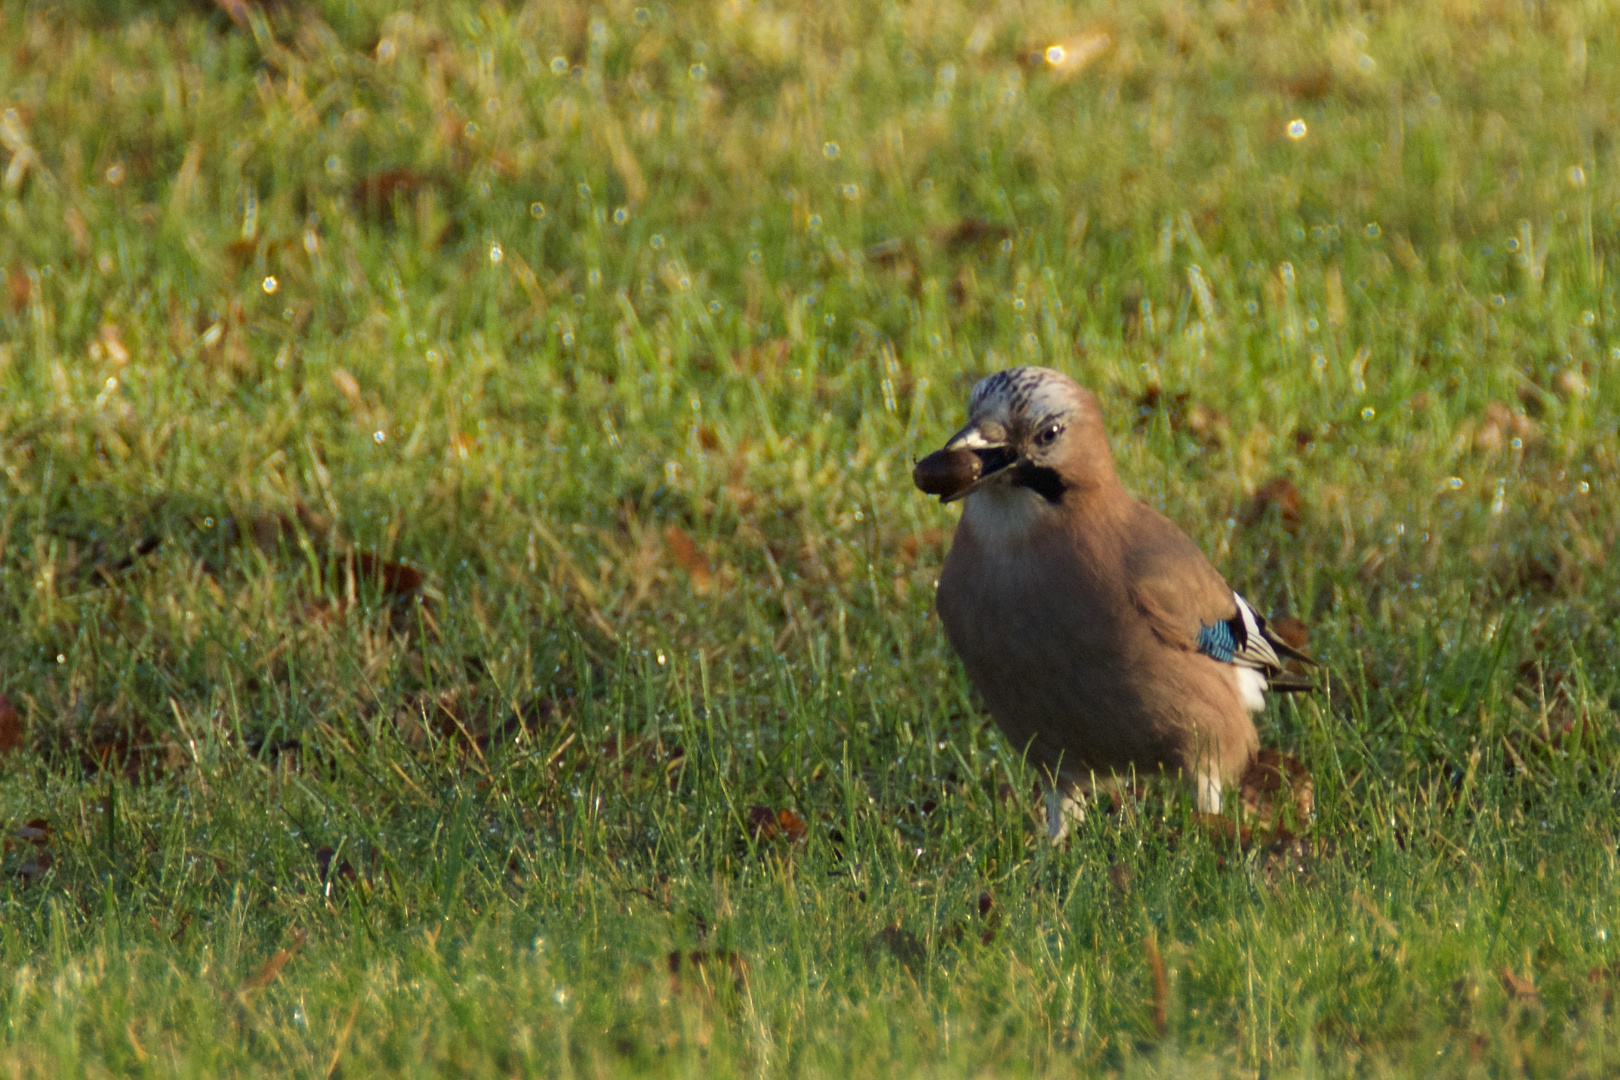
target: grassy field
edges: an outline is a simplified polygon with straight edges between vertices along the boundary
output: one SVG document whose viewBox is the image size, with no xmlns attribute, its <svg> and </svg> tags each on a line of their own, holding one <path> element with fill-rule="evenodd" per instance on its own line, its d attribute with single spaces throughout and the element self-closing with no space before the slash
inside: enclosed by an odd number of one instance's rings
<svg viewBox="0 0 1620 1080">
<path fill-rule="evenodd" d="M 374 1 L 0 3 L 0 1075 L 558 1076 L 1611 1075 L 1620 1071 L 1619 563 L 1620 314 L 1606 262 L 1620 247 L 1620 9 L 1613 3 L 1003 2 L 999 0 L 446 3 L 394 14 Z M 1063 368 L 1101 395 L 1127 483 L 1183 526 L 1262 611 L 1301 619 L 1326 670 L 1324 692 L 1273 706 L 1261 737 L 1311 770 L 1316 811 L 1290 833 L 1223 837 L 1166 787 L 1106 807 L 1059 850 L 1044 844 L 1032 773 L 983 717 L 930 609 L 954 514 L 911 489 L 909 465 L 958 426 L 977 375 L 1029 361 Z"/>
</svg>

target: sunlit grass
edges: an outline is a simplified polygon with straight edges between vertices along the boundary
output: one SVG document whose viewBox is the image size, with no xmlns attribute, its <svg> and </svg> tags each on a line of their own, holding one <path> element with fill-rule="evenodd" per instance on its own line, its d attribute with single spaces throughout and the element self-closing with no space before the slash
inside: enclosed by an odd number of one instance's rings
<svg viewBox="0 0 1620 1080">
<path fill-rule="evenodd" d="M 272 5 L 242 17 L 198 3 L 49 5 L 0 2 L 0 680 L 0 822 L 0 1073 L 81 1074 L 852 1075 L 1612 1072 L 1617 909 L 1616 449 L 1620 344 L 1607 259 L 1620 241 L 1620 159 L 1609 132 L 1620 93 L 1620 22 L 1612 4 L 1209 5 L 791 4 Z M 1326 691 L 1273 708 L 1262 737 L 1310 766 L 1317 814 L 1303 841 L 1238 850 L 1201 830 L 1171 791 L 1093 818 L 1063 851 L 1042 844 L 1030 773 L 982 717 L 930 611 L 953 514 L 910 488 L 910 463 L 957 427 L 974 377 L 1013 362 L 1060 366 L 1099 392 L 1127 483 L 1182 524 L 1258 607 L 1305 620 Z"/>
</svg>

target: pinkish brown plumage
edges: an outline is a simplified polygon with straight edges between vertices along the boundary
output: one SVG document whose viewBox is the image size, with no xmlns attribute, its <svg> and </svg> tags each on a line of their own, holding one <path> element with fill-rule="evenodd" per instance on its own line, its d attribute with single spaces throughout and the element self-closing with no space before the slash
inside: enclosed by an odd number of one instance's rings
<svg viewBox="0 0 1620 1080">
<path fill-rule="evenodd" d="M 1250 713 L 1262 709 L 1265 688 L 1301 688 L 1298 678 L 1284 675 L 1280 655 L 1298 656 L 1275 638 L 1186 536 L 1163 516 L 1131 497 L 1117 477 L 1099 406 L 1092 395 L 1060 372 L 1027 366 L 996 373 L 974 387 L 968 424 L 947 442 L 946 451 L 977 453 L 983 467 L 957 490 L 940 492 L 943 501 L 967 500 L 939 584 L 937 604 L 948 637 L 1004 734 L 1044 770 L 1049 786 L 1049 830 L 1056 841 L 1081 810 L 1075 797 L 1130 770 L 1175 772 L 1191 783 L 1200 809 L 1219 810 L 1222 787 L 1239 778 L 1259 746 Z"/>
</svg>

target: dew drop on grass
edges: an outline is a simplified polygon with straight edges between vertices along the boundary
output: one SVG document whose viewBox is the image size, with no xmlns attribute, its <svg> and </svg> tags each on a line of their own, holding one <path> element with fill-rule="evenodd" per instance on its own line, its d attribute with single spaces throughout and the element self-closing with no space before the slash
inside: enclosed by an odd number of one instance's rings
<svg viewBox="0 0 1620 1080">
<path fill-rule="evenodd" d="M 279 287 L 279 283 L 276 277 L 272 275 L 264 278 L 262 284 L 262 289 L 267 295 L 275 293 Z"/>
<path fill-rule="evenodd" d="M 667 658 L 665 654 L 661 649 L 656 654 L 656 661 L 659 666 L 665 666 L 667 663 Z"/>
<path fill-rule="evenodd" d="M 1459 477 L 1453 476 L 1447 479 L 1447 485 L 1452 491 L 1460 490 L 1464 485 L 1464 481 Z"/>
<path fill-rule="evenodd" d="M 823 146 L 822 151 L 825 158 L 830 161 L 834 160 L 838 160 L 841 155 L 841 150 L 838 143 L 833 141 L 826 141 Z"/>
<path fill-rule="evenodd" d="M 655 250 L 660 249 L 664 246 L 664 237 L 660 234 L 653 234 L 649 241 L 650 246 Z"/>
<path fill-rule="evenodd" d="M 1307 125 L 1303 119 L 1296 118 L 1289 122 L 1286 129 L 1288 137 L 1292 140 L 1297 141 L 1304 139 L 1307 134 Z"/>
<path fill-rule="evenodd" d="M 1381 228 L 1377 222 L 1368 223 L 1365 229 L 1365 235 L 1371 239 L 1376 239 L 1380 237 L 1381 233 Z"/>
<path fill-rule="evenodd" d="M 551 61 L 550 66 L 551 70 L 554 74 L 559 76 L 566 75 L 569 69 L 569 65 L 566 58 L 560 55 L 554 57 Z"/>
<path fill-rule="evenodd" d="M 381 445 L 386 439 L 386 431 L 378 429 L 373 435 L 374 442 Z"/>
<path fill-rule="evenodd" d="M 1569 184 L 1573 187 L 1578 188 L 1584 187 L 1586 182 L 1586 177 L 1583 168 L 1579 165 L 1574 165 L 1568 171 L 1567 176 Z"/>
<path fill-rule="evenodd" d="M 1368 405 L 1361 410 L 1361 416 L 1364 421 L 1370 421 L 1376 417 L 1376 409 Z"/>
<path fill-rule="evenodd" d="M 531 217 L 537 220 L 545 218 L 547 213 L 546 208 L 543 203 L 537 201 L 530 204 L 529 210 Z"/>
<path fill-rule="evenodd" d="M 614 211 L 613 218 L 615 224 L 624 225 L 628 220 L 629 214 L 628 209 L 624 207 L 620 207 Z"/>
<path fill-rule="evenodd" d="M 60 665 L 65 665 L 66 661 L 65 654 L 59 653 L 56 658 L 57 663 Z"/>
<path fill-rule="evenodd" d="M 491 263 L 498 264 L 504 259 L 504 253 L 499 242 L 492 244 L 489 253 Z"/>
</svg>

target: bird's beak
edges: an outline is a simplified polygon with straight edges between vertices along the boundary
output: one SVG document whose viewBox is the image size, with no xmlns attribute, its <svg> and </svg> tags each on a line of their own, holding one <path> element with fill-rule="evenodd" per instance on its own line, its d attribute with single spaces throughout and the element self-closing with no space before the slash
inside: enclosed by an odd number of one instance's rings
<svg viewBox="0 0 1620 1080">
<path fill-rule="evenodd" d="M 914 482 L 925 492 L 938 495 L 943 504 L 960 500 L 1001 474 L 1017 461 L 1017 455 L 1004 441 L 988 439 L 975 425 L 968 425 L 952 436 L 941 450 L 927 456 L 914 469 Z"/>
</svg>

